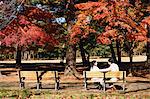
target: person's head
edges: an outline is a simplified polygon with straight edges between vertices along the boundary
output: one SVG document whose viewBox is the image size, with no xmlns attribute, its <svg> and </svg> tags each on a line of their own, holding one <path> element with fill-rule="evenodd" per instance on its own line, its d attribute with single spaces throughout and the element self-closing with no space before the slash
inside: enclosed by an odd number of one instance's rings
<svg viewBox="0 0 150 99">
<path fill-rule="evenodd" d="M 115 60 L 111 58 L 109 60 L 108 58 L 108 63 L 109 65 L 116 62 L 113 61 Z"/>
<path fill-rule="evenodd" d="M 97 63 L 94 59 L 92 62 L 92 66 L 97 66 Z"/>
</svg>

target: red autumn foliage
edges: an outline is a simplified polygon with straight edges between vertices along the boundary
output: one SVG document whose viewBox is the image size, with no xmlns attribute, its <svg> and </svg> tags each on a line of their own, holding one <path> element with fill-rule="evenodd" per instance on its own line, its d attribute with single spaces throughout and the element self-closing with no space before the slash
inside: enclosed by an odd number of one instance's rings
<svg viewBox="0 0 150 99">
<path fill-rule="evenodd" d="M 113 30 L 109 30 L 101 34 L 104 36 L 108 38 L 115 38 L 117 36 L 117 32 L 114 28 Z"/>
<path fill-rule="evenodd" d="M 103 44 L 110 44 L 111 42 L 112 41 L 108 38 L 100 35 L 100 36 L 97 37 L 97 42 Z"/>
<path fill-rule="evenodd" d="M 35 19 L 42 16 L 43 15 L 42 19 L 43 18 L 50 18 L 51 14 L 46 13 L 46 16 L 44 12 L 42 12 L 36 8 L 35 7 L 35 11 L 32 7 L 29 12 L 31 13 L 24 13 L 27 15 L 18 15 L 16 19 L 12 21 L 9 25 L 2 30 L 0 32 L 0 39 L 1 45 L 10 46 L 17 47 L 15 46 L 20 46 L 25 47 L 35 45 L 41 46 L 45 46 L 45 45 L 53 47 L 59 43 L 57 39 L 55 39 L 53 35 L 50 34 L 52 33 L 46 33 L 46 31 L 42 28 L 33 23 L 32 22 L 31 18 L 33 18 Z M 33 11 L 32 13 L 30 12 L 31 10 Z M 29 16 L 31 17 L 28 17 Z"/>
<path fill-rule="evenodd" d="M 26 25 L 30 24 L 30 23 L 27 18 L 28 17 L 26 17 L 22 15 L 23 16 L 19 16 L 18 18 L 19 20 L 19 24 Z"/>
<path fill-rule="evenodd" d="M 27 13 L 27 17 L 33 18 L 39 20 L 43 20 L 52 18 L 54 16 L 52 14 L 46 11 L 44 11 L 41 9 L 34 7 L 27 7 L 25 13 L 26 15 Z"/>
<path fill-rule="evenodd" d="M 147 17 L 143 20 L 141 21 L 144 23 L 148 25 L 150 25 L 150 16 L 148 17 Z"/>
<path fill-rule="evenodd" d="M 82 26 L 74 25 L 71 30 L 70 32 L 69 30 L 70 34 L 69 36 L 71 37 L 69 37 L 71 41 L 71 43 L 77 43 L 78 42 L 80 38 L 87 38 L 90 33 L 95 33 L 96 31 L 89 26 Z"/>
</svg>

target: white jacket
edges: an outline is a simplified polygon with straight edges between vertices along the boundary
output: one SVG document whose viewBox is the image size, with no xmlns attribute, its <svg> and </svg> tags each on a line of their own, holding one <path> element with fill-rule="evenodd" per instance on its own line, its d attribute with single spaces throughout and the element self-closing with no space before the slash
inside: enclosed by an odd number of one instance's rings
<svg viewBox="0 0 150 99">
<path fill-rule="evenodd" d="M 111 66 L 105 69 L 101 69 L 98 71 L 102 72 L 106 72 L 110 71 L 114 72 L 119 71 L 119 68 L 117 64 L 113 63 L 110 65 Z M 110 80 L 115 82 L 115 81 L 119 80 L 118 79 L 114 77 L 115 78 L 111 78 Z"/>
</svg>

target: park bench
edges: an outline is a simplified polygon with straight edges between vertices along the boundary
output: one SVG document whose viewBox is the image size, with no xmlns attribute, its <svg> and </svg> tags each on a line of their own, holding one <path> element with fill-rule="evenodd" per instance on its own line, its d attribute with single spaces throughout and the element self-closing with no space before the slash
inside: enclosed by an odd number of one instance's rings
<svg viewBox="0 0 150 99">
<path fill-rule="evenodd" d="M 87 91 L 87 87 L 88 83 L 92 83 L 96 82 L 90 79 L 93 78 L 104 78 L 104 86 L 103 90 L 106 91 L 106 84 L 109 83 L 122 83 L 123 85 L 122 84 L 123 90 L 124 91 L 125 91 L 125 87 L 126 79 L 125 81 L 126 75 L 126 71 L 111 72 L 106 72 L 92 71 L 83 71 L 84 82 L 84 86 Z M 110 80 L 106 80 L 109 78 L 113 78 L 114 77 L 118 78 L 119 79 L 115 82 Z"/>
<path fill-rule="evenodd" d="M 58 72 L 56 71 L 18 71 L 19 79 L 19 87 L 21 88 L 25 88 L 25 83 L 28 83 L 26 82 L 30 83 L 33 82 L 31 83 L 36 83 L 37 90 L 39 90 L 41 87 L 43 82 L 53 83 L 55 86 L 55 90 L 58 90 L 59 88 L 59 79 Z"/>
</svg>

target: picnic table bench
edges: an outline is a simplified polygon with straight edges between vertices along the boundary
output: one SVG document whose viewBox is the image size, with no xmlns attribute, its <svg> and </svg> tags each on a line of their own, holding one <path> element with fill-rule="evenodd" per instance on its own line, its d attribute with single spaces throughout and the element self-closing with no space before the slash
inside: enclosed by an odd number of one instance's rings
<svg viewBox="0 0 150 99">
<path fill-rule="evenodd" d="M 19 87 L 21 88 L 25 88 L 25 81 L 26 83 L 29 82 L 36 83 L 37 90 L 38 90 L 42 87 L 42 83 L 46 82 L 51 83 L 53 83 L 55 86 L 55 90 L 58 90 L 59 88 L 59 78 L 58 71 L 18 71 L 19 81 Z"/>
<path fill-rule="evenodd" d="M 125 91 L 125 87 L 126 79 L 125 80 L 126 76 L 126 71 L 111 72 L 106 72 L 92 71 L 83 71 L 84 82 L 84 86 L 87 91 L 87 89 L 88 83 L 92 83 L 97 82 L 90 79 L 93 78 L 103 78 L 104 83 L 104 87 L 103 90 L 106 91 L 106 84 L 109 83 L 122 83 L 123 85 L 122 84 L 123 90 L 124 91 Z M 107 78 L 112 78 L 115 77 L 119 79 L 115 82 L 110 80 L 107 80 Z"/>
</svg>

